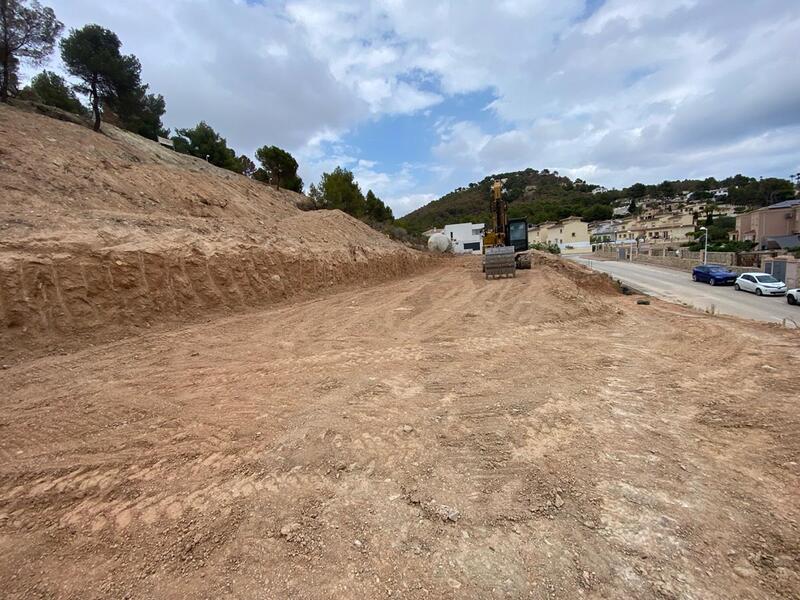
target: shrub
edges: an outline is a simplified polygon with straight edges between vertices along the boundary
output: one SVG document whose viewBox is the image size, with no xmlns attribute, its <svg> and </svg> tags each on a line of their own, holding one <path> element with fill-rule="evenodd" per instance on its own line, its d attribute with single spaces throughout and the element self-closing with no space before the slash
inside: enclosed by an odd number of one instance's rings
<svg viewBox="0 0 800 600">
<path fill-rule="evenodd" d="M 529 249 L 539 250 L 553 254 L 560 254 L 560 249 L 558 245 L 551 242 L 545 244 L 538 242 L 529 245 Z"/>
</svg>

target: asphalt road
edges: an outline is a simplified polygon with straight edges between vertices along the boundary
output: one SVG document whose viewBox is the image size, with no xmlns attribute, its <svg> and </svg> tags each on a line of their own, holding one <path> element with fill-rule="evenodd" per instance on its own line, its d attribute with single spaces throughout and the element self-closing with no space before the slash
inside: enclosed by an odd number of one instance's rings
<svg viewBox="0 0 800 600">
<path fill-rule="evenodd" d="M 788 319 L 787 326 L 791 327 L 800 324 L 800 306 L 792 306 L 787 303 L 785 297 L 759 297 L 753 294 L 735 291 L 732 286 L 711 286 L 705 283 L 696 283 L 691 280 L 691 273 L 647 264 L 618 261 L 608 261 L 598 260 L 583 256 L 573 256 L 568 258 L 589 266 L 593 269 L 607 273 L 624 283 L 647 294 L 669 301 L 685 304 L 703 311 L 710 311 L 763 321 L 783 323 L 784 319 Z"/>
</svg>

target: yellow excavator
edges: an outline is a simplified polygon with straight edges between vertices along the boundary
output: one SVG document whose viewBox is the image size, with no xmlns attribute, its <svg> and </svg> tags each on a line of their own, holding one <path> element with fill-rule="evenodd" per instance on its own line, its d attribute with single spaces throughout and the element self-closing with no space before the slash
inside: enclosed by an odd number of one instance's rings
<svg viewBox="0 0 800 600">
<path fill-rule="evenodd" d="M 506 180 L 493 180 L 490 190 L 490 208 L 492 216 L 492 227 L 485 230 L 483 238 L 483 270 L 487 279 L 491 277 L 508 276 L 515 277 L 517 269 L 531 269 L 531 260 L 528 251 L 528 228 L 526 219 L 509 219 L 507 202 L 504 196 L 503 184 Z"/>
</svg>

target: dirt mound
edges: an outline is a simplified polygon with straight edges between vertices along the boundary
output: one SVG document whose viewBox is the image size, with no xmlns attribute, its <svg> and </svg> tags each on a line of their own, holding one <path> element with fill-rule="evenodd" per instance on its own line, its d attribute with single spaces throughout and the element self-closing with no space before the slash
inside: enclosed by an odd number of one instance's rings
<svg viewBox="0 0 800 600">
<path fill-rule="evenodd" d="M 246 309 L 347 282 L 378 280 L 407 273 L 428 264 L 432 258 L 396 243 L 340 211 L 302 212 L 305 196 L 270 187 L 162 147 L 153 142 L 108 125 L 101 136 L 79 125 L 0 105 L 0 136 L 5 140 L 0 155 L 0 337 L 4 359 L 23 348 L 50 345 L 58 348 L 76 336 L 120 335 L 135 328 L 205 315 L 213 311 Z"/>
<path fill-rule="evenodd" d="M 609 275 L 595 271 L 577 263 L 566 260 L 545 252 L 533 250 L 531 252 L 534 263 L 555 270 L 577 284 L 585 290 L 612 294 L 620 293 L 620 287 Z"/>
</svg>

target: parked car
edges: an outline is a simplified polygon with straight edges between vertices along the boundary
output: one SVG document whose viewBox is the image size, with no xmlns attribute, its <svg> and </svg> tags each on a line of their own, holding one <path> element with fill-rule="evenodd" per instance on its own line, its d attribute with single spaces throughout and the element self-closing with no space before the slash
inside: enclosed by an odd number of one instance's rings
<svg viewBox="0 0 800 600">
<path fill-rule="evenodd" d="M 739 276 L 736 280 L 734 287 L 737 290 L 742 290 L 755 293 L 760 296 L 765 295 L 776 296 L 783 295 L 787 292 L 787 288 L 786 284 L 767 273 L 746 273 Z"/>
<path fill-rule="evenodd" d="M 728 269 L 722 265 L 710 264 L 700 265 L 693 268 L 692 275 L 693 281 L 700 282 L 706 282 L 711 285 L 734 284 L 737 277 L 737 273 Z"/>
<path fill-rule="evenodd" d="M 788 303 L 792 305 L 797 305 L 800 301 L 800 288 L 795 288 L 793 289 L 789 289 L 786 294 L 786 298 Z"/>
</svg>

